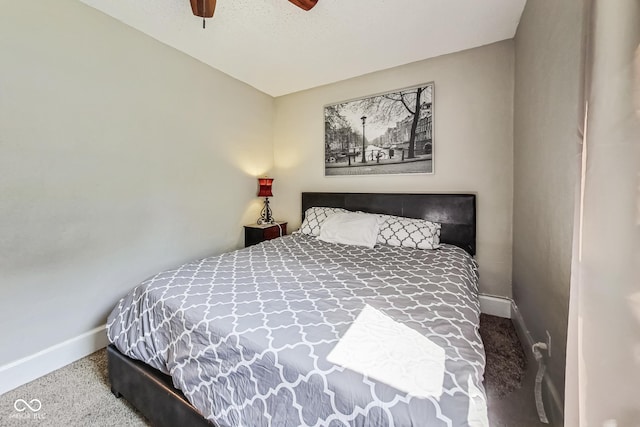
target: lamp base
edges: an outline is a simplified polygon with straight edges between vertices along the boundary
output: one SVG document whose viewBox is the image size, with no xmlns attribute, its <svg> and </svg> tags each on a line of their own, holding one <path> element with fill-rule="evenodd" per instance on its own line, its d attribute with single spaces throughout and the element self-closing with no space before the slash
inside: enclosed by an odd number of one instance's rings
<svg viewBox="0 0 640 427">
<path fill-rule="evenodd" d="M 264 206 L 261 211 L 261 215 L 259 219 L 257 220 L 257 224 L 261 225 L 266 224 L 273 224 L 276 222 L 273 218 L 271 208 L 270 209 L 268 198 L 265 198 Z"/>
</svg>

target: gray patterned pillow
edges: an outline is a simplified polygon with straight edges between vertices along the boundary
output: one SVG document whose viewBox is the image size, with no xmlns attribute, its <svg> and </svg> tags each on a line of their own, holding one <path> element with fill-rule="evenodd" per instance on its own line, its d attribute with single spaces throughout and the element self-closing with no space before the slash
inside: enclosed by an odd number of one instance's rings
<svg viewBox="0 0 640 427">
<path fill-rule="evenodd" d="M 398 246 L 422 249 L 439 249 L 441 224 L 432 222 L 427 220 L 385 215 L 379 215 L 386 220 L 380 227 L 377 239 L 377 244 L 384 244 L 392 246 Z"/>
<path fill-rule="evenodd" d="M 319 207 L 311 207 L 305 211 L 305 218 L 300 228 L 299 232 L 313 236 L 318 236 L 320 233 L 320 229 L 325 220 L 330 216 L 337 213 L 345 213 L 350 211 L 341 208 Z"/>
</svg>

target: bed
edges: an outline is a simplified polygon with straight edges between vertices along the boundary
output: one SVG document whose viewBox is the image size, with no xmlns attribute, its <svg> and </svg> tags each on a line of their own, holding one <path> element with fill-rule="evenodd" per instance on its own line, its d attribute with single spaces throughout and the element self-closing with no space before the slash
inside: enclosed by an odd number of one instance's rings
<svg viewBox="0 0 640 427">
<path fill-rule="evenodd" d="M 484 352 L 478 332 L 477 266 L 471 257 L 475 252 L 475 196 L 466 194 L 410 194 L 302 193 L 302 213 L 311 207 L 329 207 L 431 220 L 442 224 L 440 249 L 430 251 L 377 245 L 374 249 L 325 243 L 303 234 L 282 237 L 249 248 L 192 262 L 148 279 L 122 299 L 109 317 L 109 375 L 114 395 L 125 397 L 155 425 L 284 426 L 307 425 L 354 426 L 487 425 L 485 393 L 483 388 Z"/>
</svg>

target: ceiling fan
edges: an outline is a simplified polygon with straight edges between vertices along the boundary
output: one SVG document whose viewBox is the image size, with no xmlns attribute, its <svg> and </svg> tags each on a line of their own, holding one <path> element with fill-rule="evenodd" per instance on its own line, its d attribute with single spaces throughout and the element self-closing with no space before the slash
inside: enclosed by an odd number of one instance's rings
<svg viewBox="0 0 640 427">
<path fill-rule="evenodd" d="M 205 28 L 205 22 L 204 18 L 209 18 L 213 17 L 215 9 L 216 4 L 216 0 L 190 0 L 192 11 L 195 16 L 203 17 L 203 28 Z M 288 0 L 293 4 L 303 9 L 303 10 L 308 11 L 316 5 L 318 0 Z"/>
</svg>

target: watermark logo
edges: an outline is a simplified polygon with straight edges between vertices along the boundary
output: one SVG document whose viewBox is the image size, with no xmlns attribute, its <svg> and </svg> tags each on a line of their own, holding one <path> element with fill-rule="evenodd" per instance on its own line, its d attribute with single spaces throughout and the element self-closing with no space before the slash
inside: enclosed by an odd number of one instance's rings
<svg viewBox="0 0 640 427">
<path fill-rule="evenodd" d="M 17 399 L 14 403 L 14 408 L 16 412 L 9 417 L 19 419 L 43 419 L 46 417 L 44 413 L 40 412 L 42 408 L 42 402 L 38 399 L 32 399 L 28 401 L 24 399 Z"/>
<path fill-rule="evenodd" d="M 30 411 L 35 413 L 41 410 L 42 406 L 40 399 L 33 399 L 28 403 L 22 399 L 17 399 L 14 403 L 14 409 L 19 412 L 23 412 L 29 409 Z"/>
</svg>

